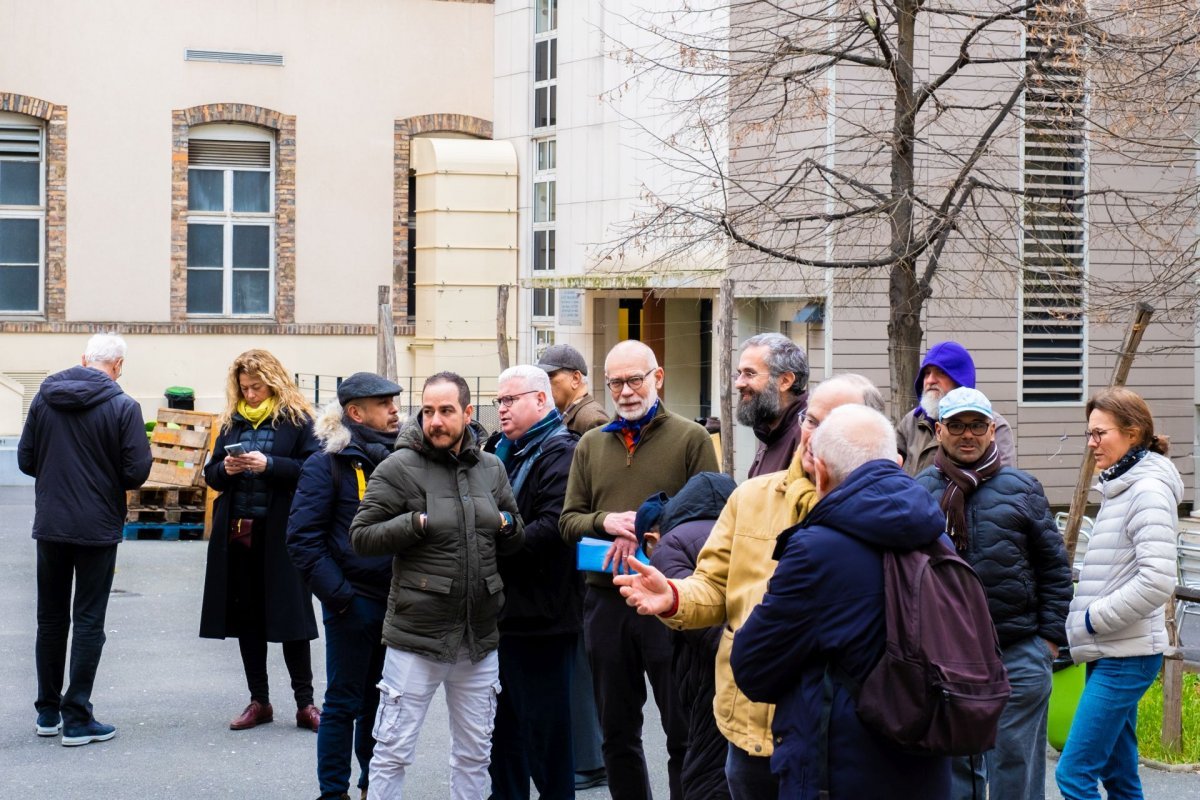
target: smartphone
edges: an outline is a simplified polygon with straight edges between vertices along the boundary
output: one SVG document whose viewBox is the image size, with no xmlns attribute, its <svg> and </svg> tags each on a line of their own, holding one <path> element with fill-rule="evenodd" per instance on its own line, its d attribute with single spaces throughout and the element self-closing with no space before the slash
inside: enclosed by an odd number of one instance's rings
<svg viewBox="0 0 1200 800">
<path fill-rule="evenodd" d="M 241 443 L 233 443 L 225 446 L 225 449 L 228 456 L 237 457 L 245 456 L 246 452 L 244 445 Z"/>
</svg>

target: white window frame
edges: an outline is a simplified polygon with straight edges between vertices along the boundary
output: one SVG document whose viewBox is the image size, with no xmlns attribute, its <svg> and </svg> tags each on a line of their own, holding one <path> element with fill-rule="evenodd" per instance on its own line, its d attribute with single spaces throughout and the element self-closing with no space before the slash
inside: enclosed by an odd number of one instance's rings
<svg viewBox="0 0 1200 800">
<path fill-rule="evenodd" d="M 556 159 L 557 143 L 553 137 L 532 140 L 533 153 L 532 158 L 534 169 L 532 186 L 533 190 L 531 220 L 530 273 L 536 275 L 556 272 L 557 262 L 556 203 Z M 554 260 L 550 261 L 548 248 L 538 248 L 538 233 L 545 233 L 547 241 L 551 235 L 555 238 Z M 541 269 L 537 267 L 539 255 L 546 254 L 547 267 Z M 547 197 L 545 204 L 539 202 L 539 196 L 545 190 Z M 551 157 L 544 160 L 540 157 L 543 150 Z M 539 212 L 545 212 L 539 216 Z"/>
<path fill-rule="evenodd" d="M 0 126 L 8 128 L 22 128 L 37 131 L 39 147 L 38 170 L 38 203 L 34 205 L 0 205 L 0 219 L 35 219 L 38 223 L 38 239 L 36 308 L 31 309 L 9 309 L 0 307 L 0 315 L 7 317 L 30 317 L 43 316 L 45 311 L 46 251 L 46 215 L 47 211 L 46 190 L 46 125 L 26 115 L 11 113 L 0 113 Z M 27 159 L 5 158 L 1 160 L 29 160 Z"/>
<path fill-rule="evenodd" d="M 192 169 L 223 172 L 224 211 L 187 211 L 187 224 L 221 225 L 223 229 L 222 267 L 186 267 L 189 277 L 192 271 L 222 271 L 222 312 L 187 312 L 188 318 L 211 319 L 273 319 L 276 302 L 277 250 L 275 217 L 277 203 L 276 188 L 277 151 L 275 137 L 271 131 L 255 126 L 231 124 L 193 126 L 189 131 L 189 139 L 217 139 L 231 141 L 267 141 L 270 147 L 270 160 L 268 169 L 242 166 L 219 167 L 215 166 L 188 167 L 189 181 Z M 266 227 L 268 231 L 268 291 L 267 306 L 265 312 L 233 313 L 233 229 L 238 226 Z M 267 172 L 269 193 L 269 209 L 264 212 L 236 212 L 232 210 L 233 196 L 233 172 Z"/>
<path fill-rule="evenodd" d="M 556 26 L 543 31 L 536 31 L 538 15 L 535 11 L 535 30 L 530 53 L 532 68 L 531 74 L 533 88 L 531 97 L 532 129 L 539 131 L 551 131 L 556 128 L 558 112 L 557 105 L 557 69 L 558 65 L 557 50 L 557 8 L 555 0 L 545 0 L 545 2 L 555 2 L 552 23 Z M 544 44 L 546 51 L 546 75 L 542 80 L 538 80 L 538 54 L 539 46 Z M 538 94 L 544 91 L 546 99 L 546 107 L 545 124 L 541 124 L 537 114 L 538 104 Z"/>
</svg>

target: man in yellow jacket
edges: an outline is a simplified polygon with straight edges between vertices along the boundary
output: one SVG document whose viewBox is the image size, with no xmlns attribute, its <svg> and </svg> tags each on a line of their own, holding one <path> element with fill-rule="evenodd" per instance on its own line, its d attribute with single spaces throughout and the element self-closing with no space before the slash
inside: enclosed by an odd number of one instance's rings
<svg viewBox="0 0 1200 800">
<path fill-rule="evenodd" d="M 844 404 L 862 404 L 883 412 L 883 396 L 868 379 L 850 373 L 826 380 L 812 393 L 802 425 L 800 443 L 787 470 L 759 476 L 740 485 L 731 496 L 701 552 L 693 575 L 683 580 L 669 580 L 652 567 L 628 560 L 637 573 L 613 578 L 628 603 L 644 615 L 657 615 L 667 626 L 681 630 L 725 624 L 717 655 L 714 709 L 717 726 L 729 741 L 726 774 L 732 800 L 770 800 L 778 796 L 778 782 L 770 770 L 773 706 L 749 701 L 736 687 L 729 660 L 734 634 L 762 599 L 777 562 L 772 557 L 778 533 L 800 521 L 817 502 L 808 443 L 813 432 L 833 409 Z"/>
</svg>

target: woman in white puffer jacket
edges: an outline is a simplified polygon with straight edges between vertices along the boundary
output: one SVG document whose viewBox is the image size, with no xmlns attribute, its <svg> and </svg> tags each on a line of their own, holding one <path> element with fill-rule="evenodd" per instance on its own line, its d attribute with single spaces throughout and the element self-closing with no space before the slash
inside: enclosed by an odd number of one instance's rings
<svg viewBox="0 0 1200 800">
<path fill-rule="evenodd" d="M 1067 633 L 1072 656 L 1076 663 L 1087 663 L 1087 682 L 1056 772 L 1058 786 L 1066 800 L 1099 799 L 1098 782 L 1102 782 L 1110 799 L 1143 797 L 1137 770 L 1136 718 L 1138 702 L 1157 676 L 1167 644 L 1163 610 L 1174 589 L 1178 506 L 1183 496 L 1183 479 L 1166 455 L 1167 441 L 1156 436 L 1149 408 L 1139 394 L 1124 388 L 1108 388 L 1096 394 L 1087 405 L 1088 422 L 1087 441 L 1096 456 L 1102 498 L 1067 622 Z"/>
</svg>

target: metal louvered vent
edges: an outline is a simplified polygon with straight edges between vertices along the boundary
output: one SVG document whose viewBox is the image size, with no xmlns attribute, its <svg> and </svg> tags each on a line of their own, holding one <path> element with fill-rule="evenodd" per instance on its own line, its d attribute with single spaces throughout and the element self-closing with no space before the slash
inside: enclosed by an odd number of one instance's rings
<svg viewBox="0 0 1200 800">
<path fill-rule="evenodd" d="M 192 61 L 273 66 L 284 66 L 283 54 L 275 53 L 258 53 L 185 49 L 185 61 Z"/>
<path fill-rule="evenodd" d="M 0 158 L 13 158 L 37 160 L 41 157 L 41 130 L 33 127 L 0 126 Z"/>
<path fill-rule="evenodd" d="M 10 371 L 2 374 L 23 387 L 21 419 L 23 424 L 28 415 L 29 408 L 42 383 L 49 373 L 44 371 L 15 372 Z"/>
<path fill-rule="evenodd" d="M 1022 251 L 1022 334 L 1021 399 L 1026 402 L 1081 402 L 1085 393 L 1085 299 L 1086 251 L 1085 244 L 1087 143 L 1084 122 L 1085 78 L 1075 53 L 1079 45 L 1062 12 L 1047 6 L 1040 10 L 1026 43 L 1028 82 L 1025 100 L 1024 141 L 1024 192 Z"/>
<path fill-rule="evenodd" d="M 188 143 L 188 164 L 192 167 L 235 167 L 270 168 L 271 148 L 269 142 L 201 139 L 192 138 Z"/>
</svg>

